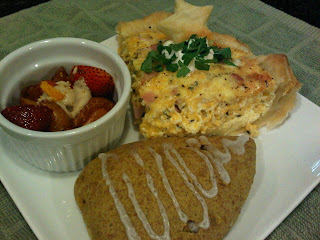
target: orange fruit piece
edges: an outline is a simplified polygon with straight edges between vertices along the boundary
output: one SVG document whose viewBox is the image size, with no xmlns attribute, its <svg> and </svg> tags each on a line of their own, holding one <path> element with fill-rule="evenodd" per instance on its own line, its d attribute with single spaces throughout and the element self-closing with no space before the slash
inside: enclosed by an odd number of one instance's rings
<svg viewBox="0 0 320 240">
<path fill-rule="evenodd" d="M 42 81 L 40 85 L 41 89 L 51 97 L 54 101 L 58 101 L 62 100 L 65 96 L 65 95 L 55 88 L 47 81 Z"/>
</svg>

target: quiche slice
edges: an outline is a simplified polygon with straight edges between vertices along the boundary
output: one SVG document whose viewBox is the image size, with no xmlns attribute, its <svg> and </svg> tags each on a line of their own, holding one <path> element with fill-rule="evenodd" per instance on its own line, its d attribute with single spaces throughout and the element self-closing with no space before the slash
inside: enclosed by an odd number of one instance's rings
<svg viewBox="0 0 320 240">
<path fill-rule="evenodd" d="M 143 136 L 147 138 L 166 136 L 183 136 L 200 134 L 213 135 L 234 135 L 247 131 L 253 136 L 258 135 L 258 130 L 264 126 L 270 129 L 282 123 L 295 105 L 296 95 L 301 85 L 294 75 L 289 65 L 287 57 L 282 54 L 274 54 L 259 56 L 255 56 L 247 45 L 231 36 L 210 31 L 206 24 L 213 6 L 196 7 L 181 0 L 176 0 L 175 13 L 156 12 L 142 19 L 119 23 L 117 27 L 119 48 L 119 54 L 127 64 L 132 76 L 132 102 L 135 119 Z M 182 76 L 168 68 L 154 67 L 155 71 L 144 71 L 142 67 L 151 51 L 170 57 L 173 55 L 158 51 L 159 43 L 165 47 L 185 41 L 187 45 L 192 44 L 188 39 L 193 35 L 206 39 L 208 46 L 220 50 L 227 49 L 231 50 L 231 56 L 225 61 L 209 63 L 209 70 L 194 70 Z M 214 52 L 213 56 L 218 53 Z"/>
<path fill-rule="evenodd" d="M 74 188 L 74 195 L 87 227 L 89 235 L 92 240 L 98 240 L 113 239 L 118 240 L 129 239 L 136 240 L 141 239 L 192 240 L 197 239 L 218 240 L 223 238 L 229 231 L 235 222 L 248 195 L 254 179 L 256 158 L 256 148 L 254 140 L 246 134 L 239 137 L 206 137 L 202 136 L 193 138 L 183 137 L 173 137 L 150 139 L 127 144 L 100 155 L 86 166 L 77 179 Z"/>
</svg>

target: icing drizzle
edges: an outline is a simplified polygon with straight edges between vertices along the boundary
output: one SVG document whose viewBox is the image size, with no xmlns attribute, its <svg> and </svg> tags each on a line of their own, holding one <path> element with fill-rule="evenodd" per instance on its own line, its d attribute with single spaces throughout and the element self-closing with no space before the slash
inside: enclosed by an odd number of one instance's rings
<svg viewBox="0 0 320 240">
<path fill-rule="evenodd" d="M 201 197 L 199 193 L 196 190 L 194 186 L 191 182 L 188 181 L 188 178 L 186 174 L 180 167 L 173 157 L 171 156 L 170 151 L 172 151 L 175 156 L 182 162 L 185 164 L 180 155 L 172 146 L 172 145 L 167 144 L 163 144 L 164 151 L 166 156 L 170 161 L 176 168 L 180 174 L 183 179 L 185 183 L 195 196 L 200 202 L 203 208 L 203 219 L 201 223 L 199 223 L 199 225 L 200 227 L 205 229 L 209 228 L 210 223 L 209 221 L 208 212 L 208 208 L 205 201 L 203 197 Z"/>
<path fill-rule="evenodd" d="M 186 141 L 188 148 L 197 153 L 203 160 L 208 168 L 212 187 L 208 190 L 204 189 L 197 178 L 187 166 L 184 160 L 174 147 L 170 144 L 164 143 L 162 146 L 165 157 L 169 160 L 179 173 L 185 184 L 200 203 L 203 209 L 203 220 L 199 223 L 191 221 L 187 215 L 182 211 L 169 182 L 163 164 L 163 160 L 162 156 L 149 146 L 148 150 L 155 159 L 159 173 L 166 191 L 170 197 L 178 215 L 181 221 L 193 227 L 193 232 L 197 232 L 199 228 L 207 229 L 210 225 L 208 213 L 208 207 L 204 198 L 212 198 L 217 195 L 218 189 L 213 167 L 217 170 L 222 181 L 226 184 L 230 183 L 230 177 L 223 165 L 227 163 L 231 160 L 231 155 L 230 151 L 235 154 L 240 155 L 245 154 L 245 143 L 249 140 L 249 136 L 246 134 L 240 136 L 234 141 L 227 139 L 222 139 L 223 152 L 213 146 L 205 136 L 200 136 L 199 139 L 191 138 Z M 160 240 L 170 239 L 170 226 L 166 210 L 158 195 L 158 191 L 154 185 L 153 178 L 145 169 L 144 162 L 138 153 L 134 151 L 132 154 L 139 166 L 144 169 L 147 185 L 157 202 L 164 225 L 164 230 L 162 235 L 156 234 L 151 227 L 136 198 L 133 186 L 131 181 L 127 174 L 123 173 L 122 179 L 126 184 L 128 191 L 128 195 L 140 220 L 149 236 L 153 239 Z M 107 160 L 111 157 L 118 157 L 114 154 L 107 154 L 101 153 L 99 157 L 102 163 L 102 173 L 113 199 L 121 221 L 125 228 L 128 239 L 141 239 L 137 233 L 128 215 L 115 190 L 112 182 L 109 176 L 107 168 Z M 198 190 L 202 193 L 204 197 L 202 197 Z M 193 180 L 189 181 L 188 177 Z M 203 151 L 199 151 L 200 147 Z"/>
<path fill-rule="evenodd" d="M 108 187 L 109 187 L 109 191 L 111 195 L 114 200 L 114 202 L 120 217 L 120 219 L 125 227 L 126 233 L 129 240 L 141 239 L 134 228 L 130 219 L 126 211 L 117 194 L 110 179 L 107 169 L 107 159 L 110 157 L 117 157 L 117 155 L 113 154 L 108 154 L 102 153 L 97 156 L 101 159 L 102 163 L 102 173 Z"/>
<path fill-rule="evenodd" d="M 148 148 L 148 149 L 151 153 L 155 159 L 156 161 L 159 173 L 161 175 L 162 179 L 162 181 L 167 192 L 171 198 L 175 208 L 179 216 L 180 220 L 184 222 L 185 224 L 188 220 L 188 218 L 186 214 L 181 210 L 180 205 L 175 196 L 167 178 L 165 171 L 163 167 L 163 162 L 162 157 L 151 148 Z"/>
<path fill-rule="evenodd" d="M 164 231 L 163 235 L 160 236 L 155 233 L 152 229 L 149 223 L 138 202 L 135 196 L 135 195 L 132 184 L 128 176 L 124 172 L 123 177 L 123 179 L 127 185 L 129 198 L 130 198 L 137 214 L 144 227 L 152 239 L 160 239 L 158 240 L 166 239 L 170 239 L 169 230 L 169 222 L 168 217 L 162 202 L 161 201 L 158 196 L 158 192 L 154 186 L 153 181 L 153 179 L 150 174 L 146 173 L 147 183 L 148 186 L 155 198 L 156 198 L 164 224 Z"/>
</svg>

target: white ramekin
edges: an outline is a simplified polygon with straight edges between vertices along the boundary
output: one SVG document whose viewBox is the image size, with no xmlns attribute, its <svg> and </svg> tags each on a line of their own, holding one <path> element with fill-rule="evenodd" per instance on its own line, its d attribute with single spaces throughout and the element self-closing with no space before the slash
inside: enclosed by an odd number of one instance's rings
<svg viewBox="0 0 320 240">
<path fill-rule="evenodd" d="M 63 66 L 70 72 L 72 66 L 80 64 L 98 67 L 107 70 L 114 78 L 116 89 L 117 101 L 115 106 L 104 116 L 94 122 L 82 127 L 66 131 L 56 132 L 41 132 L 28 130 L 15 125 L 9 121 L 0 114 L 0 125 L 8 141 L 13 147 L 17 156 L 38 168 L 49 171 L 64 172 L 74 171 L 82 169 L 92 158 L 96 157 L 99 152 L 103 152 L 116 146 L 122 134 L 125 121 L 125 117 L 129 99 L 131 84 L 131 80 L 129 72 L 123 60 L 112 50 L 95 42 L 89 40 L 76 38 L 53 38 L 32 43 L 16 50 L 8 55 L 0 61 L 0 111 L 9 106 L 18 104 L 21 89 L 27 85 L 41 80 L 45 80 L 52 76 L 58 67 Z"/>
</svg>

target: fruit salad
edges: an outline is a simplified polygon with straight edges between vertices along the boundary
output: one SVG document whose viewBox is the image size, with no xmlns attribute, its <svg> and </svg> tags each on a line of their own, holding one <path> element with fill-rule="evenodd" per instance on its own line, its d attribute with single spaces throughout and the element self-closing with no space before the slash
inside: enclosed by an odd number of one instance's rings
<svg viewBox="0 0 320 240">
<path fill-rule="evenodd" d="M 72 69 L 69 75 L 63 66 L 59 68 L 51 79 L 27 86 L 21 91 L 20 98 L 20 105 L 10 106 L 1 111 L 1 114 L 11 122 L 19 126 L 30 130 L 52 132 L 68 130 L 80 127 L 93 122 L 103 116 L 112 109 L 115 104 L 113 100 L 114 91 L 115 87 L 113 78 L 109 73 L 102 69 L 96 67 L 80 65 L 76 65 Z"/>
</svg>

